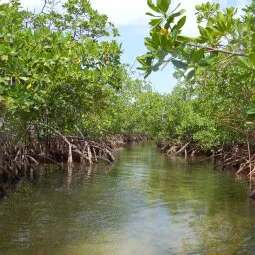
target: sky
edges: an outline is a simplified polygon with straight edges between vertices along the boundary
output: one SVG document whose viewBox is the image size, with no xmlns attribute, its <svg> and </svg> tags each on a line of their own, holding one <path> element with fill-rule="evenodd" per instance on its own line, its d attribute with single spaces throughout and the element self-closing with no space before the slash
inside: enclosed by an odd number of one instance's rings
<svg viewBox="0 0 255 255">
<path fill-rule="evenodd" d="M 150 10 L 148 9 L 146 0 L 90 0 L 93 8 L 97 9 L 100 13 L 105 14 L 109 17 L 109 21 L 113 22 L 118 29 L 121 35 L 118 40 L 122 42 L 124 53 L 122 57 L 122 62 L 132 65 L 134 71 L 138 65 L 135 58 L 146 53 L 146 48 L 144 45 L 144 39 L 149 33 L 148 19 L 145 13 Z M 172 76 L 174 70 L 172 65 L 168 65 L 164 70 L 153 73 L 147 78 L 152 84 L 153 90 L 162 93 L 167 93 L 171 91 L 177 82 Z M 209 1 L 207 0 L 172 0 L 171 6 L 175 7 L 179 3 L 181 3 L 181 8 L 186 10 L 187 21 L 183 29 L 183 34 L 190 36 L 195 36 L 198 34 L 195 15 L 195 5 Z M 222 8 L 229 6 L 234 6 L 240 9 L 244 7 L 251 0 L 215 0 L 212 2 L 219 2 Z M 43 2 L 42 0 L 21 0 L 22 5 L 26 8 L 31 9 L 39 9 Z M 0 0 L 0 2 L 8 2 L 8 0 Z"/>
</svg>

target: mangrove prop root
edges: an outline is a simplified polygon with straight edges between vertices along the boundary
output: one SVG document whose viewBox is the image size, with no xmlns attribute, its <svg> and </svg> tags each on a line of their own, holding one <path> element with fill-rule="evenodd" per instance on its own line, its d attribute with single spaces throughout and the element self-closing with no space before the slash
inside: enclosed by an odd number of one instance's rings
<svg viewBox="0 0 255 255">
<path fill-rule="evenodd" d="M 209 153 L 202 148 L 202 147 L 195 144 L 193 144 L 190 142 L 182 143 L 178 142 L 160 141 L 158 142 L 157 143 L 158 147 L 162 149 L 161 150 L 162 152 L 167 154 L 168 155 L 175 156 L 179 155 L 188 156 L 195 156 L 207 154 Z"/>
<path fill-rule="evenodd" d="M 77 130 L 80 136 L 72 136 L 64 135 L 57 130 L 44 124 L 39 124 L 35 126 L 30 125 L 23 137 L 19 138 L 18 142 L 13 139 L 13 134 L 2 138 L 0 148 L 0 177 L 3 175 L 5 180 L 17 180 L 28 173 L 33 165 L 37 165 L 41 163 L 53 163 L 62 168 L 63 166 L 59 162 L 67 162 L 69 168 L 72 167 L 72 162 L 79 162 L 83 164 L 90 165 L 97 163 L 99 159 L 101 159 L 109 163 L 113 163 L 115 160 L 113 150 L 119 147 L 124 147 L 128 142 L 147 140 L 147 137 L 139 135 L 114 135 L 106 137 L 104 140 L 91 140 L 82 135 L 81 131 Z M 49 135 L 47 134 L 46 138 L 38 137 L 31 130 L 36 130 L 39 126 L 43 126 L 43 128 L 48 130 Z"/>
<path fill-rule="evenodd" d="M 255 177 L 255 148 L 249 145 L 254 143 L 254 141 L 249 143 L 249 142 L 241 144 L 236 144 L 229 146 L 223 146 L 213 151 L 208 151 L 196 144 L 192 144 L 191 142 L 182 143 L 178 142 L 160 141 L 157 144 L 161 151 L 168 155 L 173 156 L 181 155 L 186 157 L 189 156 L 193 157 L 198 155 L 209 156 L 200 162 L 207 160 L 212 159 L 214 160 L 214 168 L 223 170 L 228 168 L 231 169 L 236 169 L 236 175 L 247 175 L 250 179 Z"/>
</svg>

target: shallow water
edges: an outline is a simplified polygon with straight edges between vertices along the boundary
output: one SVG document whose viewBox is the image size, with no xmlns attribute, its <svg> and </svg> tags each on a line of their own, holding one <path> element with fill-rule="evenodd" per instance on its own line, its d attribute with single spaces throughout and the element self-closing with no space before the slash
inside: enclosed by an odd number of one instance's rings
<svg viewBox="0 0 255 255">
<path fill-rule="evenodd" d="M 38 255 L 101 254 L 109 255 L 118 254 L 124 255 L 157 254 L 255 254 L 255 205 L 248 197 L 248 184 L 243 180 L 239 180 L 231 173 L 225 173 L 214 171 L 210 164 L 202 164 L 197 161 L 188 160 L 187 162 L 180 158 L 168 159 L 159 152 L 153 144 L 136 146 L 122 150 L 117 155 L 117 163 L 111 167 L 104 164 L 99 165 L 88 174 L 78 166 L 74 168 L 72 173 L 67 174 L 49 166 L 39 172 L 32 182 L 24 181 L 18 185 L 17 191 L 8 199 L 0 203 L 0 254 L 34 254 Z"/>
</svg>

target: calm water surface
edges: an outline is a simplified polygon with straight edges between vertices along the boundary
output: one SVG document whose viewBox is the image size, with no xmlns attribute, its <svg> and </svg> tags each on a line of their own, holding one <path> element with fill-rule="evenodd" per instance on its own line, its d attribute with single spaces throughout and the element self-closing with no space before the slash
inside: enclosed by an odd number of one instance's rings
<svg viewBox="0 0 255 255">
<path fill-rule="evenodd" d="M 190 161 L 186 164 L 183 159 L 167 159 L 152 145 L 141 145 L 119 151 L 117 158 L 117 163 L 112 167 L 102 164 L 93 169 L 90 176 L 79 166 L 75 167 L 72 174 L 49 168 L 44 170 L 31 182 L 23 181 L 11 197 L 0 204 L 0 254 L 67 255 L 99 254 L 111 255 L 118 254 L 122 255 L 159 254 L 255 254 L 255 204 L 247 198 L 248 186 L 245 181 L 237 180 L 233 174 L 214 171 L 210 165 L 202 164 L 197 161 Z"/>
</svg>

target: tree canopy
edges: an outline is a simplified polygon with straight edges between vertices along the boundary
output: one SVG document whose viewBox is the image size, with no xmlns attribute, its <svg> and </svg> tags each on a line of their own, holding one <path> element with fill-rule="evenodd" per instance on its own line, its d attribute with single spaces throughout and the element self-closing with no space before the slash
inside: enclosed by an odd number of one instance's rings
<svg viewBox="0 0 255 255">
<path fill-rule="evenodd" d="M 169 130 L 165 136 L 180 140 L 189 140 L 197 142 L 205 147 L 214 148 L 222 144 L 230 144 L 244 140 L 248 131 L 254 128 L 249 122 L 254 120 L 254 69 L 255 64 L 254 13 L 255 1 L 243 8 L 241 16 L 236 8 L 232 7 L 221 9 L 219 4 L 209 2 L 195 6 L 196 10 L 197 25 L 199 36 L 190 37 L 183 34 L 182 30 L 186 22 L 185 10 L 180 8 L 181 4 L 174 7 L 170 0 L 164 1 L 157 1 L 147 0 L 151 12 L 145 13 L 151 17 L 149 24 L 150 28 L 149 36 L 144 41 L 147 48 L 147 53 L 137 58 L 141 65 L 140 67 L 146 78 L 152 72 L 171 64 L 175 66 L 175 76 L 179 81 L 177 86 L 170 95 L 166 96 L 166 108 L 168 112 L 164 114 Z"/>
</svg>

